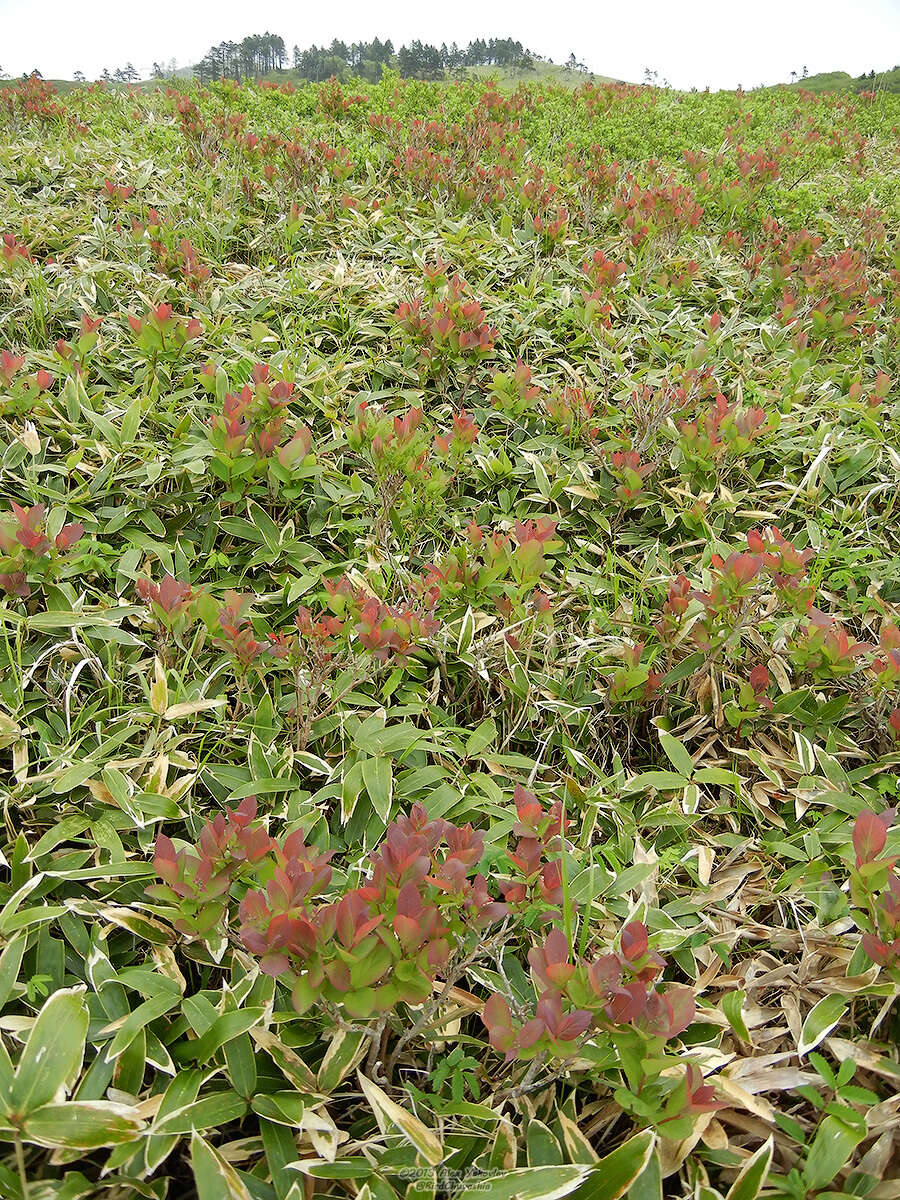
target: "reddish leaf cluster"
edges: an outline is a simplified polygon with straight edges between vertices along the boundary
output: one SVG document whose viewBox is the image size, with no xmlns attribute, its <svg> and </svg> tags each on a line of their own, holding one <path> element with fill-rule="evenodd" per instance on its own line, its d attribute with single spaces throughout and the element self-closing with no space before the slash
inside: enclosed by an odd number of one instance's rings
<svg viewBox="0 0 900 1200">
<path fill-rule="evenodd" d="M 707 463 L 715 462 L 723 453 L 738 455 L 745 452 L 766 425 L 766 414 L 762 408 L 741 409 L 729 404 L 725 396 L 719 392 L 711 406 L 703 416 L 693 421 L 679 421 L 683 447 L 686 454 Z"/>
<path fill-rule="evenodd" d="M 56 341 L 54 351 L 60 361 L 63 372 L 84 378 L 87 372 L 87 359 L 97 346 L 99 341 L 99 334 L 102 318 L 92 318 L 86 313 L 82 313 L 80 325 L 80 335 L 71 343 L 61 338 Z"/>
<path fill-rule="evenodd" d="M 23 243 L 18 241 L 15 235 L 7 232 L 0 240 L 0 260 L 8 264 L 14 264 L 17 260 L 28 261 L 31 256 L 27 246 Z"/>
<path fill-rule="evenodd" d="M 361 94 L 346 94 L 337 78 L 333 75 L 318 90 L 317 104 L 319 111 L 328 116 L 335 118 L 345 113 L 354 107 L 366 103 L 368 98 Z"/>
<path fill-rule="evenodd" d="M 33 73 L 16 83 L 0 88 L 0 103 L 11 117 L 43 125 L 58 125 L 65 121 L 67 116 L 66 108 L 55 100 L 57 92 L 53 84 Z"/>
<path fill-rule="evenodd" d="M 543 404 L 549 417 L 566 435 L 585 438 L 590 441 L 595 440 L 600 429 L 594 421 L 596 413 L 595 404 L 580 387 L 565 386 L 561 394 L 543 398 Z"/>
<path fill-rule="evenodd" d="M 657 185 L 651 185 L 644 188 L 629 175 L 626 179 L 627 187 L 614 199 L 613 210 L 629 233 L 632 244 L 638 246 L 660 229 L 692 229 L 697 227 L 704 211 L 690 188 L 677 184 L 671 177 Z"/>
<path fill-rule="evenodd" d="M 478 870 L 485 848 L 482 832 L 430 816 L 421 804 L 389 824 L 380 846 L 369 856 L 369 872 L 358 886 L 334 888 L 331 855 L 307 844 L 300 830 L 276 841 L 257 823 L 254 798 L 204 826 L 196 845 L 178 849 L 164 834 L 157 838 L 155 864 L 161 883 L 148 887 L 148 895 L 162 904 L 161 914 L 188 936 L 228 935 L 233 893 L 243 895 L 238 907 L 239 939 L 265 972 L 290 985 L 294 1006 L 301 1014 L 313 1009 L 363 1020 L 397 1012 L 398 1005 L 422 1006 L 433 994 L 439 977 L 452 983 L 484 949 L 482 931 L 509 916 L 525 916 L 532 901 L 553 921 L 561 917 L 562 888 L 559 870 L 547 872 L 550 855 L 558 864 L 568 823 L 558 803 L 546 812 L 532 792 L 516 787 L 515 845 L 507 854 L 519 877 L 501 882 L 504 901 L 494 898 L 487 877 Z M 652 947 L 645 924 L 632 920 L 622 928 L 616 945 L 590 960 L 575 957 L 563 932 L 554 923 L 527 954 L 537 1001 L 529 1014 L 511 996 L 493 995 L 484 1003 L 483 1018 L 491 1044 L 510 1059 L 571 1055 L 585 1033 L 631 1037 L 647 1079 L 659 1079 L 664 1043 L 689 1027 L 696 1013 L 692 988 L 661 981 L 665 962 Z M 717 1106 L 710 1088 L 691 1072 L 681 1083 L 662 1086 L 668 1117 Z"/>
<path fill-rule="evenodd" d="M 391 604 L 354 586 L 345 576 L 335 581 L 324 579 L 327 610 L 314 617 L 309 608 L 300 605 L 296 618 L 296 633 L 269 634 L 270 651 L 275 659 L 286 659 L 298 664 L 302 661 L 315 665 L 318 675 L 340 651 L 361 648 L 379 662 L 403 666 L 416 650 L 421 647 L 440 625 L 437 619 L 427 608 L 417 608 L 404 604 Z"/>
<path fill-rule="evenodd" d="M 243 596 L 235 591 L 231 590 L 226 593 L 225 604 L 219 609 L 218 618 L 220 633 L 214 640 L 214 644 L 226 651 L 235 664 L 241 674 L 246 674 L 266 648 L 265 643 L 257 641 L 247 613 L 253 597 Z"/>
<path fill-rule="evenodd" d="M 527 957 L 538 993 L 535 1015 L 522 1023 L 514 1018 L 508 1001 L 496 993 L 486 1003 L 483 1016 L 491 1044 L 509 1059 L 530 1058 L 542 1051 L 561 1057 L 574 1053 L 578 1038 L 594 1026 L 610 1028 L 629 1024 L 650 1036 L 668 1040 L 685 1031 L 695 1017 L 695 1006 L 692 988 L 682 985 L 656 984 L 666 962 L 650 948 L 647 927 L 636 920 L 623 927 L 618 948 L 588 962 L 575 959 L 565 935 L 558 927 L 549 931 L 542 945 L 531 948 Z"/>
<path fill-rule="evenodd" d="M 534 233 L 539 236 L 545 246 L 553 246 L 565 238 L 569 228 L 570 213 L 563 205 L 557 205 L 553 217 L 548 217 L 536 214 L 530 218 L 531 227 Z"/>
<path fill-rule="evenodd" d="M 536 612 L 547 612 L 549 599 L 544 592 L 533 592 L 549 568 L 549 556 L 562 548 L 562 542 L 556 536 L 557 521 L 544 517 L 534 521 L 515 521 L 512 534 L 498 531 L 487 533 L 474 521 L 466 529 L 466 542 L 450 550 L 438 561 L 427 565 L 415 586 L 432 609 L 443 601 L 465 599 L 475 605 L 493 604 L 505 617 L 524 616 L 523 604 L 532 593 Z"/>
<path fill-rule="evenodd" d="M 453 415 L 452 428 L 445 434 L 436 434 L 434 440 L 435 451 L 442 456 L 462 457 L 471 447 L 477 439 L 479 430 L 470 414 L 463 409 Z"/>
<path fill-rule="evenodd" d="M 546 813 L 535 795 L 520 785 L 515 785 L 514 796 L 518 819 L 511 830 L 518 839 L 514 847 L 507 851 L 507 856 L 516 873 L 514 878 L 499 881 L 506 903 L 515 908 L 527 908 L 535 905 L 542 909 L 558 909 L 562 901 L 562 886 L 560 862 L 565 831 L 571 822 L 565 818 L 561 804 L 557 801 Z"/>
<path fill-rule="evenodd" d="M 851 878 L 851 894 L 855 903 L 866 910 L 860 919 L 865 931 L 862 936 L 862 947 L 872 961 L 893 971 L 900 969 L 900 878 L 896 870 L 897 858 L 881 856 L 887 844 L 888 832 L 896 814 L 895 808 L 879 814 L 864 809 L 855 820 L 852 837 L 856 868 Z"/>
<path fill-rule="evenodd" d="M 135 589 L 142 600 L 149 605 L 154 617 L 160 626 L 170 631 L 186 621 L 192 614 L 192 606 L 197 594 L 191 586 L 178 580 L 166 572 L 157 584 L 148 578 L 139 578 L 135 584 Z"/>
<path fill-rule="evenodd" d="M 179 317 L 174 312 L 172 306 L 166 303 L 161 303 L 154 309 L 149 309 L 141 319 L 129 313 L 128 320 L 138 346 L 150 355 L 179 354 L 189 342 L 199 339 L 202 334 L 202 326 L 196 318 Z"/>
<path fill-rule="evenodd" d="M 854 641 L 849 637 L 838 619 L 811 608 L 809 621 L 791 645 L 791 658 L 798 669 L 809 672 L 815 680 L 832 679 L 851 674 L 856 668 L 858 658 L 874 648 L 871 643 Z"/>
<path fill-rule="evenodd" d="M 640 454 L 634 450 L 617 450 L 605 449 L 603 453 L 604 466 L 615 483 L 614 494 L 616 498 L 623 507 L 630 507 L 635 501 L 644 489 L 644 481 L 655 469 L 654 464 L 642 461 Z"/>
<path fill-rule="evenodd" d="M 814 555 L 812 549 L 799 550 L 792 542 L 785 538 L 777 527 L 772 526 L 762 530 L 751 530 L 746 538 L 750 554 L 758 555 L 769 574 L 779 599 L 795 612 L 804 613 L 811 609 L 815 593 L 813 585 L 806 578 L 807 565 Z"/>
<path fill-rule="evenodd" d="M 226 393 L 220 410 L 209 419 L 209 439 L 231 480 L 237 471 L 236 462 L 246 450 L 250 453 L 245 467 L 252 471 L 262 462 L 275 458 L 282 469 L 289 470 L 309 456 L 312 446 L 312 433 L 304 423 L 289 435 L 286 427 L 289 405 L 294 393 L 294 384 L 288 380 L 272 378 L 268 364 L 256 363 L 252 369 L 251 380 L 239 393 Z M 215 388 L 215 367 L 209 363 L 202 376 L 208 387 Z"/>
<path fill-rule="evenodd" d="M 24 355 L 14 355 L 5 349 L 0 352 L 0 383 L 7 387 L 11 385 L 13 377 L 19 372 L 25 361 Z"/>
<path fill-rule="evenodd" d="M 147 895 L 178 910 L 172 921 L 179 931 L 188 935 L 201 937 L 212 934 L 221 924 L 227 912 L 231 884 L 240 875 L 260 862 L 276 845 L 261 828 L 254 824 L 257 813 L 256 799 L 252 796 L 243 800 L 238 808 L 224 816 L 220 814 L 204 825 L 196 846 L 176 850 L 171 838 L 158 834 L 155 847 L 154 866 L 163 884 L 152 884 L 147 889 Z"/>
<path fill-rule="evenodd" d="M 604 325 L 609 326 L 612 309 L 610 298 L 626 272 L 626 264 L 609 259 L 602 250 L 596 250 L 592 257 L 582 264 L 582 271 L 590 282 L 590 288 L 581 290 L 588 320 L 596 318 Z"/>
<path fill-rule="evenodd" d="M 161 241 L 155 238 L 151 243 L 151 247 L 157 255 L 160 270 L 174 278 L 182 280 L 192 291 L 198 291 L 200 287 L 211 275 L 211 270 L 202 263 L 196 250 L 188 239 L 184 238 L 171 250 Z"/>
<path fill-rule="evenodd" d="M 118 204 L 123 203 L 129 199 L 134 192 L 134 188 L 130 186 L 122 184 L 116 184 L 111 180 L 107 178 L 104 181 L 104 189 L 107 199 L 114 204 Z"/>
<path fill-rule="evenodd" d="M 398 1003 L 420 1004 L 430 995 L 436 977 L 452 958 L 477 942 L 478 931 L 504 917 L 506 906 L 491 898 L 485 877 L 475 871 L 483 852 L 483 833 L 430 817 L 420 805 L 390 824 L 380 848 L 370 856 L 370 871 L 361 886 L 347 889 L 335 900 L 324 896 L 331 882 L 330 855 L 307 846 L 300 831 L 278 843 L 253 823 L 257 808 L 251 799 L 234 812 L 205 826 L 197 846 L 176 852 L 168 837 L 158 837 L 155 864 L 164 884 L 151 886 L 148 893 L 174 910 L 177 928 L 194 935 L 209 935 L 227 914 L 228 890 L 235 881 L 265 877 L 265 886 L 249 889 L 239 906 L 240 941 L 259 958 L 264 972 L 288 978 L 298 1012 L 320 1003 L 338 1005 L 351 1016 L 364 1017 L 393 1009 Z"/>
<path fill-rule="evenodd" d="M 343 576 L 337 581 L 324 580 L 328 596 L 328 604 L 334 614 L 343 621 L 340 631 L 346 634 L 353 630 L 362 646 L 382 662 L 395 660 L 402 664 L 414 649 L 428 638 L 438 628 L 438 622 L 428 609 L 415 609 L 403 604 L 393 605 L 360 591 Z"/>
<path fill-rule="evenodd" d="M 353 424 L 347 431 L 348 444 L 355 450 L 367 446 L 377 471 L 384 473 L 398 471 L 407 476 L 414 476 L 424 471 L 428 453 L 428 443 L 421 429 L 424 413 L 420 407 L 414 407 L 404 413 L 391 416 L 363 399 L 357 406 Z"/>
<path fill-rule="evenodd" d="M 531 369 L 518 357 L 514 371 L 497 371 L 493 374 L 489 389 L 493 406 L 510 416 L 518 417 L 532 409 L 540 393 L 540 389 L 533 383 Z"/>
<path fill-rule="evenodd" d="M 418 611 L 407 606 L 387 604 L 371 596 L 361 607 L 354 628 L 361 645 L 372 653 L 378 661 L 387 662 L 393 660 L 401 664 L 405 663 L 412 650 L 432 634 L 437 629 L 439 622 L 429 613 Z"/>
<path fill-rule="evenodd" d="M 900 681 L 900 629 L 891 622 L 885 622 L 881 630 L 878 647 L 881 657 L 875 659 L 871 665 L 871 669 L 876 675 L 879 686 L 886 689 L 896 688 Z"/>
<path fill-rule="evenodd" d="M 877 374 L 871 391 L 865 397 L 865 403 L 868 408 L 873 410 L 878 408 L 887 397 L 891 386 L 891 376 L 879 370 Z M 850 386 L 848 393 L 849 398 L 854 401 L 860 401 L 863 397 L 863 390 L 861 382 L 857 379 Z"/>
<path fill-rule="evenodd" d="M 718 553 L 711 556 L 711 587 L 707 590 L 694 589 L 683 573 L 670 583 L 657 631 L 663 640 L 671 640 L 680 627 L 691 600 L 699 600 L 704 614 L 691 626 L 691 638 L 699 648 L 708 649 L 729 639 L 761 598 L 761 584 L 767 579 L 780 601 L 796 612 L 813 613 L 814 588 L 805 577 L 806 567 L 813 553 L 809 550 L 801 551 L 785 538 L 775 526 L 762 530 L 752 530 L 747 537 L 748 551 L 731 552 L 724 560 Z"/>
<path fill-rule="evenodd" d="M 617 161 L 608 162 L 606 149 L 598 144 L 593 144 L 582 158 L 577 158 L 569 151 L 564 158 L 564 167 L 569 178 L 578 180 L 583 190 L 595 201 L 604 200 L 615 191 L 619 179 L 620 169 Z M 589 101 L 588 108 L 593 107 Z"/>
<path fill-rule="evenodd" d="M 468 532 L 471 541 L 479 547 L 487 570 L 494 579 L 500 579 L 507 575 L 520 586 L 530 589 L 541 579 L 547 567 L 547 555 L 560 549 L 562 544 L 555 536 L 558 522 L 552 518 L 542 517 L 537 520 L 514 521 L 512 535 L 496 532 L 486 537 L 477 525 L 471 525 Z"/>
<path fill-rule="evenodd" d="M 449 276 L 443 272 L 436 280 L 431 281 L 430 299 L 417 298 L 399 305 L 394 315 L 395 322 L 412 344 L 417 347 L 422 365 L 432 372 L 442 369 L 452 362 L 476 363 L 493 354 L 496 331 L 487 324 L 485 311 L 477 300 L 467 298 L 468 286 L 456 273 Z"/>
<path fill-rule="evenodd" d="M 642 661 L 645 644 L 643 642 L 622 648 L 623 665 L 617 668 L 611 676 L 609 684 L 609 696 L 611 704 L 616 705 L 638 702 L 645 703 L 656 692 L 663 677 L 661 673 L 654 670 Z"/>
<path fill-rule="evenodd" d="M 51 543 L 45 529 L 46 505 L 40 504 L 24 507 L 13 501 L 10 512 L 0 516 L 0 550 L 7 561 L 4 571 L 0 575 L 0 591 L 26 600 L 32 594 L 27 580 L 30 572 L 36 570 L 44 575 L 73 546 L 84 536 L 84 525 L 80 522 L 65 523 Z"/>
<path fill-rule="evenodd" d="M 745 264 L 751 274 L 758 274 L 764 267 L 768 268 L 772 290 L 781 289 L 776 314 L 784 326 L 794 327 L 803 344 L 812 336 L 818 338 L 838 338 L 869 331 L 876 311 L 883 299 L 871 291 L 866 274 L 866 261 L 862 252 L 847 249 L 836 255 L 824 255 L 819 252 L 822 239 L 805 230 L 786 232 L 772 217 L 763 220 L 766 248 L 756 251 Z"/>
</svg>

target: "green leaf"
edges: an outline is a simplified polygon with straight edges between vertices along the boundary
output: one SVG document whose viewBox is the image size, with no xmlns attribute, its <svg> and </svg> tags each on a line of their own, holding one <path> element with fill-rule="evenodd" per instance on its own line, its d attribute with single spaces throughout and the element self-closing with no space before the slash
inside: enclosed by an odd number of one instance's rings
<svg viewBox="0 0 900 1200">
<path fill-rule="evenodd" d="M 734 788 L 737 782 L 735 772 L 722 767 L 703 767 L 695 770 L 692 779 L 698 783 L 709 783 Z"/>
<path fill-rule="evenodd" d="M 39 839 L 26 857 L 25 862 L 35 862 L 40 858 L 48 853 L 58 845 L 70 840 L 79 835 L 90 823 L 90 817 L 77 814 L 73 814 L 65 817 L 60 820 Z"/>
<path fill-rule="evenodd" d="M 298 1182 L 288 1171 L 288 1166 L 296 1160 L 297 1148 L 293 1135 L 283 1124 L 271 1122 L 263 1118 L 259 1122 L 266 1162 L 278 1200 L 286 1200 L 291 1190 Z"/>
<path fill-rule="evenodd" d="M 593 1169 L 588 1163 L 567 1165 L 537 1166 L 517 1168 L 479 1180 L 468 1187 L 464 1186 L 454 1195 L 454 1200 L 558 1200 L 575 1192 L 590 1174 Z"/>
<path fill-rule="evenodd" d="M 357 1077 L 366 1099 L 370 1106 L 382 1133 L 388 1133 L 391 1126 L 395 1126 L 408 1140 L 429 1164 L 436 1166 L 444 1160 L 444 1149 L 438 1137 L 416 1117 L 387 1096 L 378 1086 L 358 1071 Z"/>
<path fill-rule="evenodd" d="M 623 790 L 629 793 L 652 788 L 659 791 L 681 790 L 687 782 L 686 778 L 676 772 L 667 770 L 651 770 L 640 774 L 628 780 Z"/>
<path fill-rule="evenodd" d="M 218 1016 L 209 1028 L 198 1038 L 181 1044 L 173 1049 L 173 1057 L 176 1062 L 193 1062 L 203 1066 L 220 1048 L 261 1022 L 265 1014 L 265 1010 L 259 1006 L 227 1012 Z"/>
<path fill-rule="evenodd" d="M 231 1090 L 206 1096 L 175 1111 L 156 1123 L 153 1133 L 158 1135 L 187 1134 L 193 1131 L 221 1127 L 244 1116 L 248 1109 L 248 1103 Z"/>
<path fill-rule="evenodd" d="M 84 987 L 57 990 L 45 1003 L 33 1025 L 17 1066 L 10 1097 L 10 1105 L 13 1112 L 26 1115 L 54 1101 L 60 1089 L 70 1089 L 81 1070 L 88 1027 L 88 1013 L 84 1001 Z"/>
<path fill-rule="evenodd" d="M 362 777 L 368 795 L 377 814 L 387 826 L 389 820 L 393 795 L 393 776 L 391 759 L 383 756 L 364 758 L 361 765 Z"/>
<path fill-rule="evenodd" d="M 18 978 L 19 972 L 27 943 L 27 936 L 19 936 L 10 941 L 0 955 L 0 1010 L 1 1012 L 12 993 Z"/>
<path fill-rule="evenodd" d="M 169 1115 L 191 1104 L 196 1098 L 205 1076 L 205 1072 L 195 1069 L 179 1071 L 168 1086 L 157 1111 L 154 1124 L 146 1141 L 144 1157 L 148 1173 L 155 1171 L 181 1140 L 178 1134 L 157 1136 L 155 1131 L 159 1124 Z"/>
<path fill-rule="evenodd" d="M 373 1172 L 373 1167 L 365 1157 L 350 1157 L 331 1162 L 321 1158 L 306 1158 L 291 1163 L 290 1168 L 312 1178 L 323 1179 L 364 1179 L 370 1177 Z"/>
<path fill-rule="evenodd" d="M 662 685 L 669 687 L 693 674 L 707 662 L 707 654 L 703 651 L 696 651 L 688 656 L 680 663 L 664 674 Z"/>
<path fill-rule="evenodd" d="M 292 1049 L 286 1046 L 273 1031 L 254 1026 L 250 1031 L 250 1035 L 259 1047 L 267 1053 L 289 1081 L 299 1090 L 313 1093 L 317 1090 L 316 1077 L 302 1058 Z"/>
<path fill-rule="evenodd" d="M 645 1168 L 628 1189 L 628 1200 L 662 1200 L 662 1171 L 658 1151 L 655 1147 L 648 1160 Z"/>
<path fill-rule="evenodd" d="M 694 765 L 692 757 L 686 747 L 676 738 L 661 728 L 658 733 L 663 750 L 677 772 L 686 780 L 691 778 L 694 772 Z"/>
<path fill-rule="evenodd" d="M 427 735 L 425 731 L 408 722 L 385 726 L 379 721 L 368 718 L 359 728 L 353 738 L 354 745 L 365 754 L 395 756 L 424 741 Z"/>
<path fill-rule="evenodd" d="M 296 1128 L 301 1122 L 304 1113 L 314 1102 L 299 1092 L 260 1093 L 252 1099 L 251 1107 L 254 1112 L 272 1122 Z"/>
<path fill-rule="evenodd" d="M 197 1132 L 191 1136 L 190 1149 L 191 1161 L 197 1193 L 197 1200 L 252 1200 L 250 1192 L 233 1167 L 211 1146 Z"/>
<path fill-rule="evenodd" d="M 465 654 L 470 648 L 474 639 L 475 629 L 475 618 L 472 608 L 468 607 L 461 621 L 460 630 L 457 640 L 457 654 Z"/>
<path fill-rule="evenodd" d="M 121 445 L 127 446 L 133 442 L 137 433 L 140 424 L 142 413 L 142 404 L 141 397 L 137 396 L 123 417 L 120 436 Z"/>
<path fill-rule="evenodd" d="M 268 547 L 273 553 L 277 553 L 280 548 L 281 540 L 281 535 L 278 527 L 258 504 L 252 501 L 248 505 L 248 515 Z"/>
<path fill-rule="evenodd" d="M 318 1070 L 317 1079 L 317 1087 L 326 1095 L 330 1095 L 353 1068 L 357 1066 L 364 1054 L 369 1043 L 364 1034 L 338 1030 L 333 1035 Z"/>
<path fill-rule="evenodd" d="M 773 1156 L 774 1139 L 770 1136 L 764 1144 L 744 1162 L 738 1175 L 727 1194 L 726 1200 L 756 1200 L 765 1182 Z"/>
<path fill-rule="evenodd" d="M 0 1039 L 0 1110 L 5 1115 L 9 1115 L 10 1111 L 9 1102 L 14 1076 L 14 1068 L 5 1044 Z"/>
<path fill-rule="evenodd" d="M 856 1147 L 865 1138 L 865 1127 L 854 1128 L 834 1115 L 828 1114 L 821 1121 L 807 1155 L 807 1160 L 802 1172 L 804 1182 L 809 1191 L 819 1190 L 831 1183 L 848 1160 Z"/>
<path fill-rule="evenodd" d="M 578 1191 L 578 1200 L 615 1200 L 625 1194 L 646 1169 L 656 1144 L 656 1135 L 650 1130 L 645 1130 L 628 1140 L 593 1166 L 590 1177 Z"/>
<path fill-rule="evenodd" d="M 821 1000 L 811 1009 L 803 1023 L 797 1053 L 801 1057 L 817 1046 L 839 1023 L 848 1005 L 848 1000 L 838 993 L 832 993 Z"/>
<path fill-rule="evenodd" d="M 727 993 L 722 999 L 722 1009 L 733 1031 L 745 1042 L 750 1042 L 750 1036 L 743 1017 L 743 1007 L 746 996 L 746 992 L 742 990 Z"/>
<path fill-rule="evenodd" d="M 567 1163 L 596 1163 L 599 1157 L 588 1139 L 575 1122 L 560 1109 L 555 1115 L 563 1137 Z"/>
<path fill-rule="evenodd" d="M 493 718 L 486 718 L 470 734 L 465 744 L 465 754 L 467 758 L 477 757 L 490 745 L 497 739 L 497 726 Z"/>
<path fill-rule="evenodd" d="M 106 1060 L 111 1061 L 123 1053 L 142 1029 L 151 1022 L 179 1005 L 181 998 L 179 993 L 163 992 L 144 1001 L 121 1022 L 114 1022 L 104 1028 L 101 1033 L 116 1031 L 112 1040 L 106 1050 Z"/>
<path fill-rule="evenodd" d="M 257 706 L 254 721 L 254 731 L 258 739 L 266 746 L 271 745 L 278 733 L 279 723 L 275 713 L 272 700 L 268 693 L 264 693 Z"/>
<path fill-rule="evenodd" d="M 71 1149 L 90 1150 L 134 1141 L 145 1127 L 145 1123 L 137 1114 L 137 1110 L 129 1106 L 108 1101 L 72 1101 L 46 1105 L 32 1112 L 23 1124 L 23 1132 L 26 1139 L 47 1147 L 59 1147 Z"/>
<path fill-rule="evenodd" d="M 527 1123 L 526 1132 L 526 1158 L 529 1166 L 540 1166 L 556 1164 L 562 1164 L 564 1160 L 558 1140 L 551 1131 L 543 1122 L 533 1119 Z"/>
<path fill-rule="evenodd" d="M 224 1044 L 224 1053 L 229 1079 L 235 1091 L 243 1098 L 249 1100 L 255 1092 L 257 1083 L 257 1073 L 254 1046 L 248 1033 L 243 1033 L 229 1040 Z"/>
<path fill-rule="evenodd" d="M 7 936 L 19 931 L 46 924 L 66 915 L 68 911 L 67 907 L 55 905 L 40 905 L 21 910 L 5 918 L 2 923 L 2 933 Z"/>
</svg>

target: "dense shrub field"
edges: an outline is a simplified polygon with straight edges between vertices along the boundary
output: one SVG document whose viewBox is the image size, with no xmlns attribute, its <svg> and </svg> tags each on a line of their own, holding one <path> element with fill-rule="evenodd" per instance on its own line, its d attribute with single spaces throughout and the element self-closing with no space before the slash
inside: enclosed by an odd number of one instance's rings
<svg viewBox="0 0 900 1200">
<path fill-rule="evenodd" d="M 898 1197 L 900 826 L 892 829 L 900 759 L 900 97 L 777 91 L 687 95 L 644 87 L 416 83 L 388 74 L 374 87 L 215 84 L 149 91 L 86 87 L 60 97 L 36 78 L 0 90 L 0 744 L 4 825 L 0 845 L 0 1195 L 18 1200 L 301 1200 L 306 1197 L 730 1198 Z"/>
</svg>

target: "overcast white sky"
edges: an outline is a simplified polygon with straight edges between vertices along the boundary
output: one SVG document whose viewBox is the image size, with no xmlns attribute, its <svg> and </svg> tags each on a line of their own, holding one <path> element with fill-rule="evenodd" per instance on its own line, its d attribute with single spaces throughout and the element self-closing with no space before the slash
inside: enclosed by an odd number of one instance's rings
<svg viewBox="0 0 900 1200">
<path fill-rule="evenodd" d="M 287 46 L 391 37 L 396 45 L 417 37 L 430 43 L 465 43 L 476 37 L 514 37 L 538 53 L 563 62 L 572 51 L 597 73 L 638 81 L 649 66 L 677 87 L 748 87 L 788 80 L 791 71 L 847 70 L 853 75 L 900 64 L 900 0 L 671 0 L 579 0 L 575 3 L 546 0 L 457 0 L 439 5 L 431 0 L 343 0 L 339 3 L 306 5 L 290 0 L 127 0 L 0 0 L 0 70 L 12 75 L 38 68 L 48 78 L 69 78 L 77 68 L 92 80 L 107 66 L 111 71 L 130 62 L 146 77 L 152 61 L 176 58 L 181 66 L 197 61 L 212 43 L 267 31 L 283 35 Z"/>
</svg>

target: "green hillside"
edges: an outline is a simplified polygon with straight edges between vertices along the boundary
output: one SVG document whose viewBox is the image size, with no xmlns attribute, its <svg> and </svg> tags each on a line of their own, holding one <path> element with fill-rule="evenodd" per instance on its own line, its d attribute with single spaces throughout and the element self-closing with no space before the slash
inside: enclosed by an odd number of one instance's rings
<svg viewBox="0 0 900 1200">
<path fill-rule="evenodd" d="M 872 73 L 854 78 L 846 72 L 838 71 L 821 73 L 796 81 L 788 86 L 798 90 L 805 90 L 820 93 L 832 93 L 842 91 L 860 92 L 869 90 L 896 93 L 900 92 L 900 65 L 890 70 Z"/>
<path fill-rule="evenodd" d="M 475 79 L 479 78 L 492 79 L 500 86 L 510 84 L 514 86 L 521 82 L 544 82 L 555 83 L 576 87 L 586 82 L 598 85 L 603 83 L 622 82 L 613 77 L 572 69 L 562 64 L 537 62 L 531 67 L 500 67 L 496 66 L 468 67 L 461 70 L 456 77 Z"/>
</svg>

